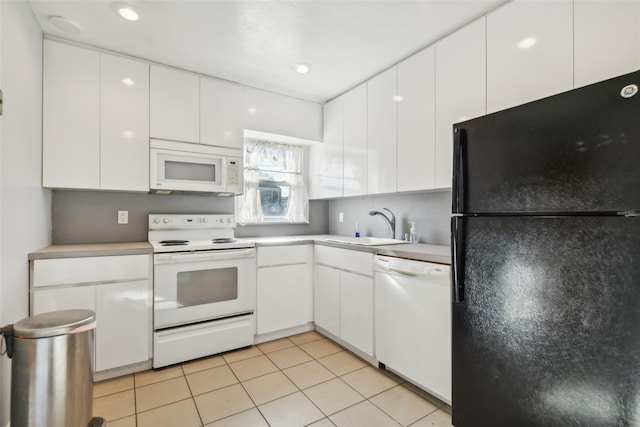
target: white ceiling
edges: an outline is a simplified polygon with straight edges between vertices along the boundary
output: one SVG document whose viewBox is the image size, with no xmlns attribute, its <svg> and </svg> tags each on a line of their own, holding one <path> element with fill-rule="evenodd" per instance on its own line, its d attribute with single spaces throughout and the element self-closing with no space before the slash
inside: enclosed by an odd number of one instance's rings
<svg viewBox="0 0 640 427">
<path fill-rule="evenodd" d="M 55 0 L 29 0 L 44 34 L 82 43 L 296 97 L 321 102 L 336 96 L 501 4 L 506 0 L 341 1 L 337 0 L 275 1 L 164 0 L 146 1 L 129 1 L 139 12 L 140 20 L 136 22 L 125 21 L 113 12 L 110 1 L 94 0 L 59 1 Z M 75 22 L 83 31 L 77 35 L 69 35 L 54 27 L 47 19 L 53 15 L 62 16 Z M 304 76 L 293 71 L 293 63 L 309 63 L 313 69 Z"/>
</svg>

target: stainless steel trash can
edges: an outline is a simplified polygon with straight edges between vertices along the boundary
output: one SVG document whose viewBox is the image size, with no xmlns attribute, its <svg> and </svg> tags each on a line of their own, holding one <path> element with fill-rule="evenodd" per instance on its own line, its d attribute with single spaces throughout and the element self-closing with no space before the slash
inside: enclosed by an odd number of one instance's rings
<svg viewBox="0 0 640 427">
<path fill-rule="evenodd" d="M 45 426 L 86 427 L 92 422 L 93 386 L 92 358 L 95 326 L 95 313 L 89 310 L 66 310 L 35 315 L 22 320 L 13 325 L 13 346 L 11 392 L 11 427 L 40 427 Z"/>
</svg>

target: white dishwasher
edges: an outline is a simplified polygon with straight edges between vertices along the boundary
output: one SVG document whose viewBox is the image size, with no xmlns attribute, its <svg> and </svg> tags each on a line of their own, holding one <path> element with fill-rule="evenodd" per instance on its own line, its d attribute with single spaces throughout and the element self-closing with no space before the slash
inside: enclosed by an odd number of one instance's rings
<svg viewBox="0 0 640 427">
<path fill-rule="evenodd" d="M 445 402 L 451 405 L 451 315 L 450 266 L 385 256 L 375 256 L 375 342 L 376 358 L 390 370 L 399 374 Z"/>
</svg>

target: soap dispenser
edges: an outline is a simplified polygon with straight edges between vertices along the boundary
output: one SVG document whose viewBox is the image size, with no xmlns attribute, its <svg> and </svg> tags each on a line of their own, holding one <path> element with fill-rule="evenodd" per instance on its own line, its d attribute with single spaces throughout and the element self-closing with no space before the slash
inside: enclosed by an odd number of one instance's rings
<svg viewBox="0 0 640 427">
<path fill-rule="evenodd" d="M 409 222 L 409 223 L 411 226 L 409 238 L 409 242 L 412 243 L 418 243 L 418 238 L 415 227 L 415 222 Z"/>
<path fill-rule="evenodd" d="M 360 237 L 359 228 L 359 224 L 357 221 L 355 224 L 355 237 L 358 238 Z"/>
</svg>

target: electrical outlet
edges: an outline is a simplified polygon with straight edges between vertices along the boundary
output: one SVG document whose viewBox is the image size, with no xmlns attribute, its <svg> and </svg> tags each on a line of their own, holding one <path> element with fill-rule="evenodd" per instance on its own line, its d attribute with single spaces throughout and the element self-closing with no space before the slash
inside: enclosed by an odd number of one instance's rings
<svg viewBox="0 0 640 427">
<path fill-rule="evenodd" d="M 118 224 L 128 224 L 128 211 L 126 210 L 119 210 L 118 213 Z"/>
<path fill-rule="evenodd" d="M 345 213 L 341 212 L 339 214 L 339 222 L 342 223 L 344 222 L 344 214 Z"/>
</svg>

